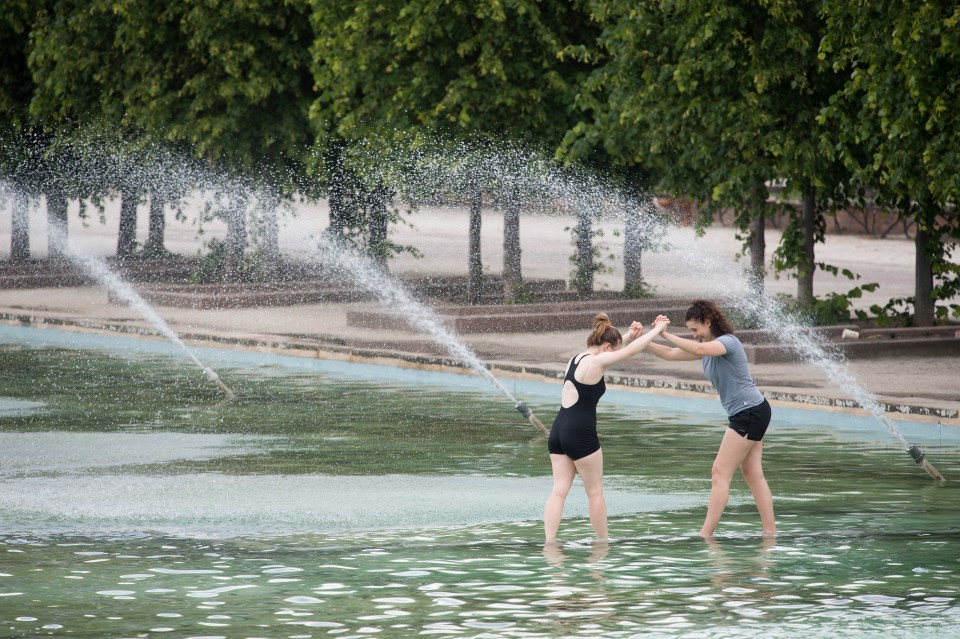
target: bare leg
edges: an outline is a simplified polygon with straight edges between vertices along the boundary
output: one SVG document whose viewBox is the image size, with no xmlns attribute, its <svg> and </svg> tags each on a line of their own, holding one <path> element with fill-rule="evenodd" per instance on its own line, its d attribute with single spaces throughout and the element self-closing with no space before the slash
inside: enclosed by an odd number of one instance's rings
<svg viewBox="0 0 960 639">
<path fill-rule="evenodd" d="M 764 535 L 771 536 L 776 535 L 776 528 L 772 495 L 762 469 L 762 442 L 757 442 L 741 463 L 740 468 L 744 478 L 751 490 L 761 518 Z"/>
<path fill-rule="evenodd" d="M 576 471 L 573 461 L 565 455 L 559 454 L 550 454 L 553 473 L 553 487 L 546 503 L 544 514 L 544 524 L 545 538 L 548 543 L 556 540 L 565 501 L 573 482 Z"/>
<path fill-rule="evenodd" d="M 598 540 L 604 540 L 608 539 L 607 511 L 603 491 L 602 481 L 603 477 L 603 462 L 602 449 L 598 451 L 575 461 L 575 466 L 583 481 L 587 496 L 590 520 Z"/>
<path fill-rule="evenodd" d="M 705 520 L 699 535 L 705 538 L 711 538 L 727 504 L 732 476 L 757 442 L 752 441 L 739 435 L 732 428 L 727 428 L 723 438 L 712 468 L 712 488 Z"/>
</svg>

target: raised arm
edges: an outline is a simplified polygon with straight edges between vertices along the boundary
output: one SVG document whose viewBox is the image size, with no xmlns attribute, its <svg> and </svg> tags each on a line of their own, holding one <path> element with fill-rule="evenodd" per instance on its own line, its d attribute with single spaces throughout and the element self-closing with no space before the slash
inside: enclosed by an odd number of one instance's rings
<svg viewBox="0 0 960 639">
<path fill-rule="evenodd" d="M 682 338 L 672 334 L 665 333 L 664 338 L 678 349 L 686 353 L 691 355 L 694 360 L 706 356 L 721 356 L 726 354 L 726 348 L 723 343 L 715 339 L 707 342 L 698 342 L 693 340 Z"/>
<path fill-rule="evenodd" d="M 688 351 L 677 346 L 673 347 L 663 345 L 655 343 L 651 343 L 647 348 L 650 353 L 662 359 L 670 361 L 694 361 L 699 359 L 703 356 Z M 654 323 L 665 321 L 669 327 L 669 319 L 663 315 L 658 315 Z M 672 341 L 673 336 L 665 328 L 662 334 L 662 338 Z M 682 341 L 697 344 L 689 340 L 682 340 Z"/>
<path fill-rule="evenodd" d="M 653 329 L 638 337 L 628 344 L 618 350 L 597 354 L 593 359 L 595 364 L 605 368 L 619 362 L 629 358 L 637 354 L 649 346 L 654 338 L 665 330 L 670 320 L 656 322 Z M 635 322 L 628 335 L 637 333 L 642 330 L 642 326 Z M 639 326 L 639 329 L 635 329 L 634 325 Z"/>
<path fill-rule="evenodd" d="M 679 348 L 671 347 L 656 343 L 652 343 L 647 346 L 646 351 L 662 359 L 670 361 L 693 361 L 701 358 Z"/>
</svg>

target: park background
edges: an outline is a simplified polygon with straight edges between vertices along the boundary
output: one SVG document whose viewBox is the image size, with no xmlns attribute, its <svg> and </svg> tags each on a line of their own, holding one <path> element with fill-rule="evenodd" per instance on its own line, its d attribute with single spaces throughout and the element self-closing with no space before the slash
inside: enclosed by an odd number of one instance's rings
<svg viewBox="0 0 960 639">
<path fill-rule="evenodd" d="M 4 51 L 0 80 L 0 159 L 11 240 L 4 256 L 11 263 L 62 256 L 72 223 L 97 224 L 108 206 L 120 207 L 115 252 L 119 260 L 169 257 L 164 221 L 194 206 L 203 224 L 225 224 L 223 236 L 204 236 L 197 279 L 231 281 L 284 277 L 276 223 L 298 207 L 326 206 L 328 220 L 314 227 L 366 252 L 385 267 L 417 250 L 390 230 L 424 205 L 459 205 L 470 211 L 467 302 L 479 303 L 484 269 L 502 273 L 504 302 L 530 300 L 521 264 L 520 217 L 545 212 L 572 217 L 570 263 L 555 267 L 583 297 L 600 288 L 639 298 L 660 292 L 644 279 L 642 261 L 648 217 L 707 227 L 719 221 L 732 225 L 757 288 L 770 273 L 796 279 L 795 308 L 822 324 L 844 320 L 856 313 L 888 324 L 926 326 L 957 316 L 958 266 L 953 253 L 960 230 L 957 214 L 957 7 L 945 2 L 832 2 L 368 2 L 294 1 L 147 3 L 14 0 L 0 21 Z M 862 299 L 879 291 L 844 259 L 823 259 L 826 234 L 844 229 L 905 238 L 913 245 L 912 288 Z M 502 215 L 503 247 L 493 270 L 480 254 L 480 219 L 490 209 Z M 597 236 L 610 215 L 622 221 L 622 254 L 603 254 L 612 236 Z M 558 198 L 541 185 L 560 179 L 575 191 L 603 191 L 601 199 Z M 43 247 L 35 236 L 39 209 L 54 229 Z M 814 290 L 814 273 L 834 274 L 840 283 Z M 618 261 L 623 281 L 596 283 Z M 146 239 L 136 233 L 137 215 L 151 219 Z"/>
</svg>

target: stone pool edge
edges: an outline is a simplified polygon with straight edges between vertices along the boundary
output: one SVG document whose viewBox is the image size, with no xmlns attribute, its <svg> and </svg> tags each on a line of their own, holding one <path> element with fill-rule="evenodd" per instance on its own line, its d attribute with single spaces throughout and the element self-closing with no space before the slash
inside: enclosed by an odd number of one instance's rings
<svg viewBox="0 0 960 639">
<path fill-rule="evenodd" d="M 202 347 L 223 348 L 379 365 L 461 374 L 474 374 L 455 358 L 394 350 L 350 347 L 306 339 L 239 336 L 185 331 L 177 334 L 187 344 Z M 0 312 L 0 321 L 9 325 L 41 329 L 46 328 L 106 335 L 117 334 L 167 341 L 151 330 L 134 324 L 112 324 L 94 321 Z M 709 383 L 629 374 L 608 374 L 607 380 L 611 387 L 632 391 L 651 392 L 665 395 L 694 397 L 717 396 Z M 768 388 L 761 386 L 762 392 L 772 403 L 793 408 L 870 415 L 852 399 L 800 391 Z M 894 418 L 920 422 L 931 422 L 960 427 L 960 409 L 906 402 L 889 401 L 878 398 L 878 403 L 887 414 Z M 562 367 L 499 361 L 486 361 L 491 371 L 503 378 L 534 380 L 559 383 L 563 375 Z"/>
</svg>

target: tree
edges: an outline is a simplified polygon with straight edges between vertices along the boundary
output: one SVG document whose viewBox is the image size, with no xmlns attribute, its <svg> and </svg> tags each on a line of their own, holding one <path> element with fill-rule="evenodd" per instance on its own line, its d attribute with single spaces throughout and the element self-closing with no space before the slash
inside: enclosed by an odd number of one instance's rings
<svg viewBox="0 0 960 639">
<path fill-rule="evenodd" d="M 115 185 L 106 177 L 85 169 L 82 181 L 77 172 L 80 168 L 75 144 L 84 133 L 83 128 L 90 120 L 101 117 L 108 121 L 119 122 L 121 113 L 116 102 L 109 99 L 105 94 L 117 91 L 120 80 L 118 73 L 122 60 L 111 44 L 117 21 L 111 12 L 98 5 L 72 0 L 51 0 L 38 11 L 30 35 L 29 65 L 35 87 L 27 103 L 33 125 L 42 128 L 49 147 L 43 154 L 50 155 L 55 148 L 57 157 L 50 159 L 44 181 L 50 227 L 54 230 L 49 239 L 50 254 L 55 257 L 65 251 L 67 202 L 71 198 L 91 194 L 99 198 Z M 139 196 L 122 187 L 122 213 L 118 243 L 118 256 L 127 257 L 135 241 L 136 201 Z M 81 152 L 93 166 L 103 166 L 104 157 Z"/>
<path fill-rule="evenodd" d="M 808 219 L 821 210 L 843 178 L 818 162 L 821 139 L 815 129 L 820 109 L 832 90 L 834 80 L 818 66 L 814 54 L 822 28 L 816 16 L 816 2 L 801 0 L 775 0 L 763 3 L 704 0 L 669 2 L 595 0 L 591 5 L 593 18 L 604 27 L 597 49 L 571 49 L 570 54 L 597 63 L 580 96 L 581 106 L 595 117 L 570 129 L 563 150 L 568 157 L 586 156 L 601 147 L 620 167 L 641 167 L 657 190 L 706 202 L 706 214 L 721 208 L 734 208 L 738 226 L 745 235 L 751 257 L 751 279 L 761 291 L 765 259 L 764 222 L 770 211 L 768 182 L 784 177 L 804 193 L 805 201 L 819 204 L 804 207 Z M 794 264 L 802 269 L 801 297 L 812 297 L 812 243 L 806 242 L 804 255 Z"/>
<path fill-rule="evenodd" d="M 160 139 L 207 161 L 212 187 L 236 191 L 219 213 L 227 218 L 229 243 L 226 255 L 230 277 L 239 275 L 247 242 L 247 205 L 253 198 L 245 190 L 290 193 L 302 186 L 303 163 L 310 138 L 306 119 L 312 86 L 308 65 L 310 33 L 306 0 L 254 0 L 250 2 L 156 3 L 144 0 L 116 3 L 109 0 L 57 0 L 37 38 L 34 65 L 41 89 L 31 105 L 36 114 L 52 113 L 87 121 L 92 112 L 101 112 L 105 121 L 120 125 L 131 138 L 143 137 L 145 147 Z M 267 267 L 277 265 L 276 233 L 261 239 Z M 260 227 L 275 231 L 276 224 L 268 219 Z M 267 218 L 276 214 L 275 208 L 264 213 Z"/>
<path fill-rule="evenodd" d="M 27 56 L 29 31 L 34 19 L 35 5 L 27 0 L 10 0 L 0 18 L 0 115 L 0 172 L 11 184 L 11 262 L 21 262 L 30 259 L 29 224 L 30 188 L 31 176 L 34 171 L 30 162 L 30 149 L 25 143 L 23 137 L 28 125 L 25 106 L 33 89 L 33 84 L 27 65 Z"/>
<path fill-rule="evenodd" d="M 825 3 L 828 31 L 820 47 L 820 56 L 848 79 L 821 117 L 842 132 L 835 145 L 835 155 L 853 170 L 862 184 L 875 188 L 878 203 L 898 210 L 916 222 L 916 280 L 913 300 L 915 326 L 931 325 L 937 315 L 946 316 L 947 308 L 936 309 L 936 301 L 946 301 L 960 294 L 960 267 L 949 259 L 960 238 L 960 224 L 954 207 L 960 195 L 960 181 L 956 169 L 960 147 L 960 8 L 949 2 L 862 0 L 854 2 L 829 1 Z M 954 312 L 960 314 L 960 306 L 954 304 Z"/>
<path fill-rule="evenodd" d="M 337 134 L 350 141 L 374 138 L 384 131 L 419 132 L 424 138 L 463 140 L 476 147 L 505 139 L 555 147 L 576 116 L 572 98 L 586 66 L 574 60 L 564 60 L 558 55 L 566 45 L 592 36 L 581 2 L 520 0 L 508 3 L 497 0 L 433 2 L 429 0 L 368 0 L 332 2 L 315 0 L 313 18 L 316 37 L 313 49 L 314 73 L 320 93 L 312 112 L 318 133 L 332 122 Z M 523 293 L 519 262 L 518 206 L 511 187 L 505 184 L 498 198 L 505 211 L 505 298 L 516 299 Z M 480 233 L 476 220 L 471 220 L 471 232 Z M 472 264 L 479 258 L 472 254 L 467 260 Z M 471 236 L 470 246 L 479 246 Z"/>
</svg>

